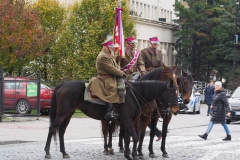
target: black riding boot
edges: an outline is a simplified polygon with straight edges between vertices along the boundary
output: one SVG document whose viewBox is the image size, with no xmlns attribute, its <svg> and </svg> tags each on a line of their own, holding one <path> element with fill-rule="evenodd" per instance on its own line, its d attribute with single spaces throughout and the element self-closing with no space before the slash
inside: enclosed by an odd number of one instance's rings
<svg viewBox="0 0 240 160">
<path fill-rule="evenodd" d="M 205 133 L 202 135 L 197 135 L 200 137 L 205 140 L 206 140 L 208 135 L 209 134 Z"/>
<path fill-rule="evenodd" d="M 231 141 L 231 135 L 227 135 L 227 137 L 221 140 L 225 141 L 229 141 L 227 140 Z"/>
<path fill-rule="evenodd" d="M 113 114 L 113 103 L 108 103 L 106 107 L 105 114 L 104 118 L 109 121 L 112 120 L 116 119 L 117 115 L 115 114 Z"/>
</svg>

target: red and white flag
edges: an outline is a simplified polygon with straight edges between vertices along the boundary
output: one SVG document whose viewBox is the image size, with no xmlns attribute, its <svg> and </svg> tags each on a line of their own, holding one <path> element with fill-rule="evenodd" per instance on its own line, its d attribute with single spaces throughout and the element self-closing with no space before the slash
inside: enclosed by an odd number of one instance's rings
<svg viewBox="0 0 240 160">
<path fill-rule="evenodd" d="M 120 56 L 123 58 L 125 58 L 124 43 L 123 25 L 122 24 L 122 10 L 123 12 L 122 8 L 118 7 L 116 9 L 115 7 L 116 14 L 115 18 L 114 31 L 113 30 L 114 34 L 114 43 L 116 43 L 120 46 L 119 55 Z"/>
</svg>

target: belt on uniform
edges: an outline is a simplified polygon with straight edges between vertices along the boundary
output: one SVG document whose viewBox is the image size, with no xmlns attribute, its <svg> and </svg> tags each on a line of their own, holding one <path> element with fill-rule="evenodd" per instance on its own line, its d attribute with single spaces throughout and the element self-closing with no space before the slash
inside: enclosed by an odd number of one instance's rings
<svg viewBox="0 0 240 160">
<path fill-rule="evenodd" d="M 99 74 L 100 77 L 109 78 L 114 78 L 114 75 L 108 74 Z"/>
<path fill-rule="evenodd" d="M 155 69 L 157 67 L 146 67 L 146 71 L 151 71 Z"/>
</svg>

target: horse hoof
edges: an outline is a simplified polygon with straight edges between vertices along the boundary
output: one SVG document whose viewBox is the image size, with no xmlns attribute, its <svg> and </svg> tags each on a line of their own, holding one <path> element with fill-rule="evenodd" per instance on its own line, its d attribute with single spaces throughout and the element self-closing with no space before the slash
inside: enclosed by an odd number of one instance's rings
<svg viewBox="0 0 240 160">
<path fill-rule="evenodd" d="M 145 159 L 144 155 L 139 155 L 139 157 L 138 155 L 139 159 L 144 160 L 145 160 Z"/>
<path fill-rule="evenodd" d="M 109 155 L 109 152 L 105 150 L 103 151 L 104 155 Z"/>
<path fill-rule="evenodd" d="M 135 160 L 139 160 L 139 158 L 140 157 L 136 156 L 132 159 Z"/>
<path fill-rule="evenodd" d="M 158 157 L 153 153 L 154 154 L 149 154 L 149 157 L 154 158 Z"/>
<path fill-rule="evenodd" d="M 169 157 L 168 154 L 164 154 L 162 155 L 164 158 L 168 158 Z"/>
<path fill-rule="evenodd" d="M 71 157 L 67 154 L 63 155 L 63 158 L 69 158 Z"/>
<path fill-rule="evenodd" d="M 52 158 L 51 155 L 45 155 L 46 160 L 47 159 L 51 159 Z"/>
<path fill-rule="evenodd" d="M 111 149 L 109 149 L 109 154 L 110 154 L 114 155 L 114 151 L 111 147 Z"/>
<path fill-rule="evenodd" d="M 129 160 L 134 160 L 129 156 L 125 156 L 126 159 Z"/>
<path fill-rule="evenodd" d="M 120 154 L 121 153 L 124 153 L 126 151 L 123 149 L 119 149 Z"/>
</svg>

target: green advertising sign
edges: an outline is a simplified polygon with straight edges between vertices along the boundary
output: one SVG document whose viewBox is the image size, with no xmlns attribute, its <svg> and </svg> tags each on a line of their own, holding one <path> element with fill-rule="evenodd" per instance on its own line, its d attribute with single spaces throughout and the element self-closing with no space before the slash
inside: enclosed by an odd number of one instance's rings
<svg viewBox="0 0 240 160">
<path fill-rule="evenodd" d="M 27 84 L 27 97 L 30 97 L 37 96 L 37 84 Z"/>
</svg>

